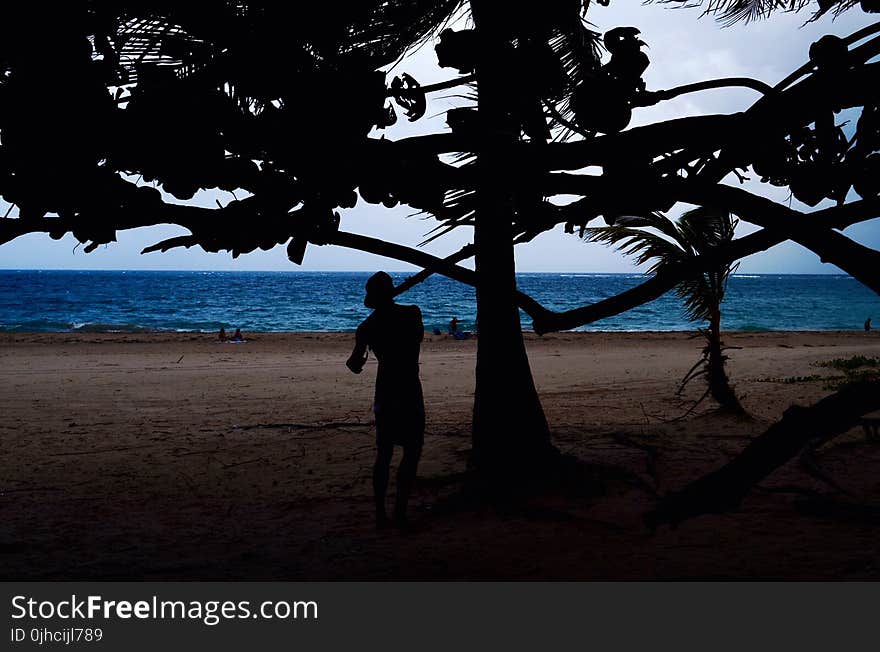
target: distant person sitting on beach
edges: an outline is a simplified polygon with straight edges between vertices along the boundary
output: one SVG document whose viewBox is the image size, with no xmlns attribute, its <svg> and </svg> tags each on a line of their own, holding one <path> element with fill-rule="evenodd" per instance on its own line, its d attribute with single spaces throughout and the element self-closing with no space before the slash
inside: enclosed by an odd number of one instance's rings
<svg viewBox="0 0 880 652">
<path fill-rule="evenodd" d="M 394 445 L 403 446 L 403 456 L 397 473 L 396 500 L 393 515 L 394 524 L 399 527 L 406 527 L 406 509 L 423 446 L 425 418 L 422 390 L 419 378 L 419 352 L 424 333 L 421 311 L 417 305 L 398 305 L 394 301 L 394 286 L 391 278 L 386 272 L 377 272 L 367 281 L 364 305 L 374 310 L 357 328 L 354 349 L 346 364 L 353 373 L 361 373 L 371 349 L 378 361 L 374 406 L 376 423 L 377 455 L 373 470 L 373 483 L 377 526 L 381 528 L 388 524 L 385 502 Z"/>
<path fill-rule="evenodd" d="M 455 315 L 449 323 L 449 334 L 454 336 L 458 331 L 458 325 L 459 321 Z"/>
<path fill-rule="evenodd" d="M 231 339 L 231 341 L 236 342 L 240 342 L 244 341 L 240 328 L 237 328 L 234 333 Z"/>
<path fill-rule="evenodd" d="M 221 327 L 221 328 L 218 335 L 218 340 L 221 342 L 226 342 L 227 340 L 227 335 L 224 327 Z"/>
<path fill-rule="evenodd" d="M 871 330 L 871 317 L 868 317 L 864 323 L 864 330 L 867 332 Z"/>
</svg>

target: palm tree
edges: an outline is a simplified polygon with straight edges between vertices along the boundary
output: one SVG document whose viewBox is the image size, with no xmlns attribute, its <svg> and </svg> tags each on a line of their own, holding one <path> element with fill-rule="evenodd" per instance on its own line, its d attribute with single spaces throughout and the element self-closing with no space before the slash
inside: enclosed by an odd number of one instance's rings
<svg viewBox="0 0 880 652">
<path fill-rule="evenodd" d="M 643 216 L 618 218 L 612 226 L 586 228 L 583 237 L 586 241 L 613 245 L 623 253 L 636 256 L 639 264 L 653 261 L 648 273 L 658 273 L 671 264 L 685 263 L 699 256 L 708 254 L 732 240 L 737 221 L 730 212 L 702 206 L 686 212 L 675 222 L 659 212 Z M 700 401 L 710 394 L 725 409 L 741 413 L 743 409 L 730 385 L 725 369 L 724 347 L 721 338 L 721 306 L 730 274 L 737 268 L 738 264 L 725 262 L 689 276 L 676 285 L 675 291 L 683 300 L 687 316 L 693 321 L 708 321 L 707 329 L 700 329 L 707 341 L 701 358 L 682 379 L 679 391 L 693 378 L 706 376 L 708 386 Z"/>
</svg>

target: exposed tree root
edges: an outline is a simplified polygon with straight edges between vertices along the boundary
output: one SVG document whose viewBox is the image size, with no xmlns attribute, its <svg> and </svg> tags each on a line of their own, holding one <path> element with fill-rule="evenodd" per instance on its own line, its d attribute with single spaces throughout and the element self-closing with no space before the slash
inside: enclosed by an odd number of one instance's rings
<svg viewBox="0 0 880 652">
<path fill-rule="evenodd" d="M 652 493 L 656 496 L 656 486 L 658 481 L 656 471 L 656 462 L 658 454 L 656 447 L 638 442 L 634 440 L 624 433 L 619 432 L 610 433 L 614 440 L 622 445 L 640 450 L 646 453 L 645 466 L 645 472 L 650 476 L 655 486 L 651 488 Z"/>
</svg>

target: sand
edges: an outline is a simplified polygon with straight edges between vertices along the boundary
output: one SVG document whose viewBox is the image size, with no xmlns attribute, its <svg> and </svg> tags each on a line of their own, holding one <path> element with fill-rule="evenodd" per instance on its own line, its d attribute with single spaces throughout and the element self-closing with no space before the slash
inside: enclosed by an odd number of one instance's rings
<svg viewBox="0 0 880 652">
<path fill-rule="evenodd" d="M 855 355 L 880 356 L 880 334 L 856 332 L 728 334 L 730 375 L 752 421 L 719 415 L 708 401 L 685 419 L 668 421 L 684 412 L 688 404 L 675 396 L 676 383 L 698 357 L 702 341 L 686 333 L 590 333 L 526 337 L 534 374 L 558 447 L 595 466 L 603 491 L 590 495 L 545 494 L 520 505 L 447 509 L 468 456 L 475 342 L 430 336 L 423 345 L 421 370 L 427 406 L 426 447 L 412 504 L 413 534 L 374 531 L 370 479 L 373 451 L 371 403 L 375 361 L 356 377 L 343 367 L 352 343 L 352 334 L 249 334 L 245 344 L 221 344 L 208 334 L 1 334 L 0 347 L 0 576 L 5 579 L 469 579 L 878 578 L 880 564 L 880 448 L 856 429 L 822 449 L 817 458 L 823 470 L 848 493 L 841 495 L 795 460 L 770 475 L 735 513 L 702 517 L 650 534 L 640 519 L 661 494 L 678 488 L 730 459 L 793 403 L 809 404 L 831 391 L 826 380 L 804 378 L 837 373 L 814 363 Z M 821 515 L 806 507 L 816 492 L 858 504 L 865 509 Z M 694 399 L 703 389 L 695 382 L 684 398 Z"/>
</svg>

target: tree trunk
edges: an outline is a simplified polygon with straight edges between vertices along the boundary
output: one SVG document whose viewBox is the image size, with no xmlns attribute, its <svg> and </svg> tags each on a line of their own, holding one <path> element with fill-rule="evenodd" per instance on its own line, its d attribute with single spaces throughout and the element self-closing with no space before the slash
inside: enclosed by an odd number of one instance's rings
<svg viewBox="0 0 880 652">
<path fill-rule="evenodd" d="M 492 12 L 500 10 L 494 3 L 473 2 L 473 13 L 481 44 L 477 75 L 479 93 L 478 112 L 484 137 L 478 157 L 479 180 L 474 239 L 476 250 L 478 341 L 477 345 L 476 386 L 473 416 L 473 464 L 476 471 L 491 483 L 493 489 L 504 490 L 529 483 L 555 451 L 550 442 L 549 429 L 533 380 L 523 339 L 517 301 L 512 223 L 514 212 L 511 187 L 517 169 L 512 154 L 519 135 L 518 123 L 510 114 L 511 103 L 507 95 L 514 90 L 507 87 L 503 41 L 492 29 Z"/>
<path fill-rule="evenodd" d="M 487 473 L 498 481 L 524 479 L 552 450 L 547 422 L 534 384 L 522 335 L 519 311 L 514 300 L 515 281 L 512 245 L 507 230 L 485 221 L 492 214 L 487 211 L 477 220 L 475 239 L 478 249 L 476 264 L 479 280 L 477 291 L 477 313 L 479 332 L 477 345 L 476 386 L 473 414 L 473 462 L 478 471 Z"/>
<path fill-rule="evenodd" d="M 730 385 L 725 369 L 725 359 L 723 354 L 720 330 L 720 311 L 716 309 L 711 313 L 708 335 L 708 382 L 711 395 L 723 408 L 739 412 L 744 411 Z"/>
</svg>

